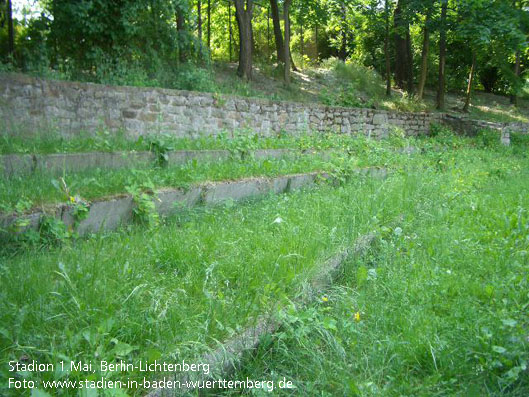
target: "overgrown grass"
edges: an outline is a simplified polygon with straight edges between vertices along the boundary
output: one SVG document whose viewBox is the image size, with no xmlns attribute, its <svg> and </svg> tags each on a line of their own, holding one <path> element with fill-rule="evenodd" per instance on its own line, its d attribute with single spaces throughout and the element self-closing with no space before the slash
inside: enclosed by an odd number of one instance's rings
<svg viewBox="0 0 529 397">
<path fill-rule="evenodd" d="M 291 379 L 300 395 L 417 395 L 528 394 L 525 365 L 529 356 L 527 341 L 527 272 L 529 184 L 527 156 L 485 140 L 452 137 L 443 129 L 430 145 L 436 148 L 411 157 L 393 153 L 393 172 L 385 182 L 364 177 L 341 180 L 341 184 L 279 196 L 236 206 L 231 202 L 215 208 L 183 209 L 159 228 L 131 226 L 119 232 L 97 235 L 85 240 L 66 240 L 57 246 L 37 247 L 31 245 L 0 251 L 0 394 L 16 394 L 6 388 L 8 360 L 64 361 L 140 361 L 197 362 L 199 355 L 248 326 L 259 313 L 279 314 L 286 324 L 277 335 L 263 342 L 256 358 L 248 357 L 233 379 Z M 290 307 L 291 298 L 297 294 L 300 283 L 310 277 L 316 265 L 344 246 L 350 246 L 358 235 L 374 231 L 380 236 L 376 249 L 349 265 L 340 285 L 317 304 L 298 312 Z M 157 377 L 156 373 L 118 372 L 103 374 L 98 370 L 94 373 L 60 371 L 23 374 L 29 379 L 136 379 Z M 143 391 L 130 389 L 126 393 L 139 396 Z M 274 394 L 293 394 L 276 389 Z M 65 389 L 65 395 L 78 393 Z"/>
<path fill-rule="evenodd" d="M 127 192 L 127 188 L 140 188 L 145 185 L 150 188 L 173 187 L 185 187 L 192 183 L 209 180 L 213 181 L 234 179 L 253 176 L 266 176 L 270 177 L 287 174 L 320 171 L 343 174 L 354 168 L 366 166 L 386 166 L 407 155 L 396 153 L 394 149 L 421 143 L 414 138 L 407 138 L 395 131 L 388 139 L 379 142 L 360 136 L 329 134 L 304 135 L 297 137 L 286 136 L 276 139 L 240 134 L 232 137 L 204 138 L 203 144 L 216 144 L 235 153 L 233 158 L 217 162 L 190 161 L 186 164 L 164 167 L 144 165 L 137 168 L 113 170 L 97 169 L 71 173 L 66 173 L 62 175 L 71 194 L 89 200 L 108 195 Z M 46 203 L 57 203 L 65 200 L 64 189 L 60 188 L 57 177 L 45 172 L 24 176 L 18 176 L 0 180 L 0 212 L 10 212 L 22 206 L 26 209 Z M 250 151 L 264 147 L 274 146 L 316 150 L 312 154 L 288 156 L 282 159 L 253 159 Z M 175 141 L 169 136 L 162 136 L 148 142 L 155 143 L 164 149 L 173 148 L 182 141 Z M 237 157 L 241 154 L 246 154 L 242 160 Z"/>
<path fill-rule="evenodd" d="M 233 206 L 232 202 L 220 207 L 184 211 L 158 230 L 133 227 L 121 232 L 97 236 L 87 241 L 65 242 L 62 246 L 42 251 L 29 246 L 13 255 L 3 256 L 0 271 L 1 377 L 2 393 L 7 393 L 7 361 L 27 356 L 42 362 L 56 362 L 60 360 L 111 361 L 122 358 L 128 362 L 159 359 L 192 361 L 197 355 L 237 332 L 259 314 L 287 301 L 302 280 L 307 278 L 315 264 L 371 227 L 372 216 L 391 196 L 400 195 L 399 186 L 380 188 L 377 182 L 360 176 L 342 188 L 323 186 L 317 190 L 270 197 L 254 204 Z M 42 379 L 86 378 L 86 373 L 45 372 L 31 375 Z M 142 377 L 141 373 L 112 373 L 109 378 Z M 390 208 L 385 208 L 387 218 L 395 215 Z M 158 374 L 145 374 L 152 378 Z"/>
<path fill-rule="evenodd" d="M 263 136 L 248 130 L 223 131 L 216 136 L 201 135 L 197 137 L 179 138 L 171 134 L 162 132 L 139 137 L 138 139 L 131 139 L 122 132 L 111 132 L 102 130 L 94 134 L 86 133 L 65 137 L 52 130 L 42 134 L 29 136 L 22 134 L 0 134 L 0 154 L 35 154 L 72 153 L 98 151 L 106 152 L 129 151 L 154 151 L 160 148 L 167 151 L 172 150 L 195 150 L 224 149 L 236 152 L 241 152 L 259 149 L 277 149 L 286 148 L 303 150 L 340 148 L 362 144 L 362 134 L 349 135 L 332 132 L 323 133 L 313 132 L 302 132 L 294 134 L 285 132 L 281 132 L 273 136 Z"/>
<path fill-rule="evenodd" d="M 386 140 L 377 141 L 361 136 L 329 134 L 308 134 L 295 137 L 286 135 L 281 138 L 262 138 L 257 135 L 236 134 L 231 137 L 206 138 L 196 143 L 197 147 L 201 145 L 227 149 L 233 152 L 233 158 L 217 162 L 192 161 L 182 165 L 160 167 L 156 164 L 139 166 L 135 168 L 112 170 L 98 169 L 62 174 L 71 195 L 90 200 L 114 194 L 126 193 L 130 189 L 155 189 L 165 187 L 186 187 L 193 183 L 209 180 L 214 181 L 235 179 L 254 176 L 264 176 L 271 177 L 288 174 L 318 171 L 324 171 L 340 176 L 358 167 L 373 166 L 396 167 L 409 160 L 405 148 L 412 147 L 416 153 L 423 151 L 434 153 L 446 150 L 466 148 L 499 148 L 499 136 L 496 132 L 484 131 L 475 139 L 457 136 L 444 126 L 433 125 L 432 137 L 406 137 L 402 130 L 394 129 Z M 43 171 L 27 176 L 20 176 L 0 180 L 0 211 L 6 213 L 22 208 L 27 209 L 44 204 L 58 203 L 65 200 L 64 189 L 59 187 L 58 177 Z M 290 156 L 280 159 L 253 159 L 251 151 L 258 148 L 275 147 L 316 150 L 309 155 Z M 529 142 L 522 134 L 513 134 L 513 144 L 509 149 L 502 148 L 506 154 L 525 155 Z M 152 139 L 146 139 L 141 145 L 157 145 L 165 149 L 172 149 L 183 142 L 163 135 Z M 245 154 L 242 160 L 240 154 Z"/>
<path fill-rule="evenodd" d="M 527 370 L 529 351 L 527 308 L 529 304 L 527 272 L 529 268 L 529 176 L 526 159 L 507 157 L 504 152 L 473 149 L 456 152 L 426 154 L 431 166 L 411 169 L 398 178 L 403 185 L 402 194 L 396 201 L 389 199 L 385 204 L 402 217 L 390 228 L 380 226 L 378 243 L 368 254 L 349 263 L 340 284 L 314 305 L 302 310 L 291 307 L 280 312 L 284 326 L 277 334 L 264 340 L 258 353 L 242 364 L 234 379 L 270 379 L 276 384 L 285 377 L 294 382 L 295 390 L 273 390 L 276 395 L 326 395 L 395 396 L 407 395 L 472 396 L 495 395 L 526 396 L 529 392 Z"/>
</svg>

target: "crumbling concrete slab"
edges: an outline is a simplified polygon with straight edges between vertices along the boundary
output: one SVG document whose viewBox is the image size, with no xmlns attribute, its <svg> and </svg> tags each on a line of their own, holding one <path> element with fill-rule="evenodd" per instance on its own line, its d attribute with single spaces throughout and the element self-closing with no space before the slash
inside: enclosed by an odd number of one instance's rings
<svg viewBox="0 0 529 397">
<path fill-rule="evenodd" d="M 229 200 L 238 201 L 258 196 L 264 194 L 266 191 L 267 181 L 260 179 L 248 179 L 244 180 L 231 182 L 225 182 L 209 184 L 205 187 L 205 191 L 203 195 L 203 200 L 206 205 L 214 205 Z"/>
<path fill-rule="evenodd" d="M 203 203 L 207 205 L 215 205 L 229 200 L 238 201 L 273 193 L 278 194 L 307 187 L 314 186 L 317 178 L 331 178 L 327 173 L 311 173 L 307 174 L 289 175 L 274 178 L 252 178 L 235 181 L 230 181 L 198 184 L 188 189 L 160 189 L 153 198 L 158 213 L 164 217 L 173 214 L 178 210 L 178 206 L 190 207 Z M 65 204 L 60 204 L 44 210 L 38 210 L 28 214 L 14 214 L 0 215 L 0 239 L 8 239 L 11 234 L 29 229 L 38 230 L 43 216 L 52 216 L 60 220 L 70 229 L 74 229 L 81 236 L 91 233 L 114 230 L 121 226 L 132 221 L 135 204 L 132 196 L 127 195 L 97 200 L 89 205 L 89 213 L 85 219 L 76 224 L 73 214 L 74 208 Z M 387 171 L 382 168 L 364 168 L 356 172 L 377 177 L 386 177 Z M 27 225 L 19 230 L 13 231 L 13 227 L 27 220 Z"/>
<path fill-rule="evenodd" d="M 30 174 L 35 171 L 36 165 L 36 160 L 35 156 L 27 154 L 14 154 L 10 155 L 4 155 L 0 156 L 0 165 L 2 168 L 2 173 L 5 178 L 9 178 L 15 175 L 25 175 Z"/>
<path fill-rule="evenodd" d="M 163 216 L 168 216 L 174 214 L 177 210 L 179 206 L 188 207 L 192 207 L 198 204 L 201 200 L 201 196 L 203 188 L 200 185 L 189 189 L 164 189 L 157 192 L 155 202 L 156 209 L 159 214 Z"/>
<path fill-rule="evenodd" d="M 127 197 L 115 198 L 91 203 L 88 216 L 85 220 L 81 221 L 77 229 L 77 233 L 81 236 L 91 233 L 107 230 L 114 230 L 123 224 L 129 223 L 132 219 L 134 206 L 132 197 L 126 196 Z"/>
</svg>

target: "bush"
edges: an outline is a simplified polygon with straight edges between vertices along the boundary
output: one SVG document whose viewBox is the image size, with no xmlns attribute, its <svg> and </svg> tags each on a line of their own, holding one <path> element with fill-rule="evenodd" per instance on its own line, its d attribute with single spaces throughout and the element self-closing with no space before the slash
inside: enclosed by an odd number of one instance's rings
<svg viewBox="0 0 529 397">
<path fill-rule="evenodd" d="M 210 69 L 200 68 L 193 64 L 182 64 L 176 71 L 176 75 L 171 85 L 171 88 L 186 90 L 212 92 L 216 91 L 216 87 L 214 77 Z"/>
</svg>

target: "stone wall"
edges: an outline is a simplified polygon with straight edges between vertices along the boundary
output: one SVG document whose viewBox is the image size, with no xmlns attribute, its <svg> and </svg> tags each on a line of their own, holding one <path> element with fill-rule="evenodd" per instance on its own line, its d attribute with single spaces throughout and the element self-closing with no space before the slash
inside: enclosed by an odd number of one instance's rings
<svg viewBox="0 0 529 397">
<path fill-rule="evenodd" d="M 266 136 L 283 131 L 291 132 L 304 131 L 335 131 L 341 133 L 363 133 L 369 136 L 385 137 L 394 125 L 405 130 L 407 134 L 414 135 L 428 133 L 431 122 L 440 122 L 443 116 L 437 113 L 407 113 L 365 109 L 330 107 L 314 104 L 306 104 L 164 89 L 119 86 L 110 86 L 73 82 L 45 80 L 18 74 L 5 74 L 0 74 L 0 112 L 5 130 L 15 133 L 29 132 L 44 133 L 53 129 L 64 135 L 71 135 L 81 131 L 91 132 L 106 129 L 113 131 L 123 129 L 130 138 L 161 131 L 179 136 L 214 135 L 222 131 L 247 128 Z"/>
</svg>

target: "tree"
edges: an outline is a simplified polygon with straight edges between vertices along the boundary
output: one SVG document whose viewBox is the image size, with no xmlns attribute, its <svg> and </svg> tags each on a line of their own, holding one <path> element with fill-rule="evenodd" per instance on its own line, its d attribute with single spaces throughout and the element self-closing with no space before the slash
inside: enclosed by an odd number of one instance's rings
<svg viewBox="0 0 529 397">
<path fill-rule="evenodd" d="M 282 33 L 281 30 L 279 9 L 278 4 L 278 0 L 270 0 L 270 4 L 271 14 L 273 22 L 274 38 L 275 38 L 277 57 L 278 63 L 285 63 L 285 59 L 284 56 L 285 52 Z"/>
<path fill-rule="evenodd" d="M 284 0 L 283 8 L 284 10 L 284 17 L 285 21 L 284 26 L 284 61 L 285 59 L 284 68 L 284 80 L 287 87 L 290 83 L 290 61 L 291 57 L 290 50 L 290 26 L 289 9 L 291 4 L 291 0 Z"/>
<path fill-rule="evenodd" d="M 425 7 L 425 20 L 423 28 L 423 41 L 421 55 L 421 65 L 419 82 L 417 92 L 417 97 L 421 100 L 423 97 L 427 74 L 428 66 L 428 59 L 430 39 L 430 33 L 431 15 L 433 11 L 433 1 L 428 0 Z"/>
<path fill-rule="evenodd" d="M 502 54 L 500 64 L 504 69 L 506 65 L 505 55 L 516 51 L 519 41 L 523 40 L 520 36 L 519 21 L 512 5 L 503 0 L 460 0 L 458 4 L 458 13 L 459 21 L 456 32 L 462 40 L 469 46 L 471 54 L 470 68 L 463 111 L 469 110 L 474 80 L 477 70 L 482 63 L 482 57 L 490 52 Z"/>
<path fill-rule="evenodd" d="M 384 41 L 385 68 L 386 86 L 386 96 L 391 96 L 391 76 L 390 53 L 389 43 L 390 37 L 390 0 L 385 0 L 384 5 L 385 34 Z"/>
<path fill-rule="evenodd" d="M 394 29 L 395 51 L 396 60 L 395 63 L 395 77 L 396 83 L 399 88 L 406 89 L 408 93 L 413 93 L 413 60 L 411 50 L 411 41 L 408 14 L 410 12 L 408 0 L 398 0 L 394 13 Z"/>
<path fill-rule="evenodd" d="M 349 30 L 347 22 L 347 10 L 346 5 L 344 0 L 340 1 L 341 21 L 341 44 L 339 54 L 340 59 L 344 62 L 347 58 L 347 42 L 348 30 Z"/>
<path fill-rule="evenodd" d="M 178 50 L 179 58 L 180 62 L 185 62 L 186 60 L 185 42 L 186 38 L 186 29 L 187 31 L 186 22 L 186 10 L 187 2 L 183 1 L 176 4 L 176 20 L 178 36 Z"/>
<path fill-rule="evenodd" d="M 201 43 L 202 41 L 202 13 L 201 0 L 197 0 L 197 21 L 198 37 L 200 41 Z"/>
<path fill-rule="evenodd" d="M 14 38 L 14 30 L 12 10 L 12 4 L 11 0 L 7 0 L 6 5 L 6 12 L 8 31 L 8 55 L 12 61 L 14 58 L 15 51 Z"/>
<path fill-rule="evenodd" d="M 436 101 L 436 108 L 439 110 L 443 110 L 445 106 L 445 89 L 446 91 L 445 83 L 446 46 L 447 15 L 448 0 L 441 0 L 440 34 L 439 45 L 439 61 L 438 84 L 437 94 Z"/>
<path fill-rule="evenodd" d="M 252 76 L 252 63 L 253 41 L 252 21 L 253 13 L 253 0 L 234 0 L 236 11 L 236 17 L 239 33 L 239 64 L 237 74 L 241 77 L 247 80 L 251 80 Z"/>
<path fill-rule="evenodd" d="M 211 0 L 208 0 L 207 17 L 207 45 L 209 50 L 211 50 Z"/>
</svg>

